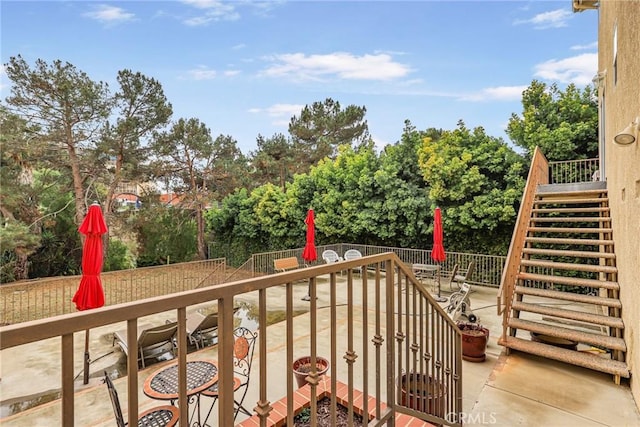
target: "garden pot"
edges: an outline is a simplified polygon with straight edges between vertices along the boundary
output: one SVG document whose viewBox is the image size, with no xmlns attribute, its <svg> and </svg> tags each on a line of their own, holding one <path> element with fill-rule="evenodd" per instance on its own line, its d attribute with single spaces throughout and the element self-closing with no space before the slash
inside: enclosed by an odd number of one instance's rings
<svg viewBox="0 0 640 427">
<path fill-rule="evenodd" d="M 486 358 L 486 352 L 489 336 L 489 330 L 478 324 L 463 322 L 458 322 L 457 325 L 462 334 L 462 359 L 473 362 L 483 362 Z"/>
<path fill-rule="evenodd" d="M 423 374 L 413 372 L 408 374 L 403 374 L 400 381 L 401 391 L 401 404 L 412 409 L 442 418 L 445 414 L 445 386 L 430 376 Z"/>
<path fill-rule="evenodd" d="M 299 389 L 307 383 L 306 379 L 311 371 L 311 356 L 305 356 L 297 359 L 293 362 L 292 369 Z M 318 376 L 324 375 L 328 370 L 330 365 L 328 360 L 322 357 L 316 356 L 316 365 Z"/>
</svg>

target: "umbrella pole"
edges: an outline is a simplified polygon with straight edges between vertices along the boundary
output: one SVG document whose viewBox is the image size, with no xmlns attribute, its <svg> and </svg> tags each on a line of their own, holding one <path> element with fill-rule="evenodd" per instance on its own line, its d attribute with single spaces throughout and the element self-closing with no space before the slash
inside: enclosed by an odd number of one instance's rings
<svg viewBox="0 0 640 427">
<path fill-rule="evenodd" d="M 85 332 L 85 344 L 84 361 L 83 380 L 83 384 L 88 384 L 89 376 L 89 365 L 90 361 L 89 350 L 89 332 L 88 328 Z"/>
<path fill-rule="evenodd" d="M 447 298 L 441 296 L 441 279 L 440 281 L 441 276 L 440 271 L 441 267 L 439 263 L 438 265 L 437 272 L 437 297 L 435 298 L 436 302 L 446 302 Z"/>
<path fill-rule="evenodd" d="M 302 301 L 311 301 L 311 280 L 309 280 L 308 285 L 308 290 L 307 295 L 301 298 Z M 316 298 L 317 300 L 317 297 Z"/>
</svg>

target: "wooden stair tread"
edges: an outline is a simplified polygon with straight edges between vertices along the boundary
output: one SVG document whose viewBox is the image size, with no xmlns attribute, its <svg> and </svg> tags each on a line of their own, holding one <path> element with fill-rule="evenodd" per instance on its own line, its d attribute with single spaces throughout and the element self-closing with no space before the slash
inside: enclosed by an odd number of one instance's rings
<svg viewBox="0 0 640 427">
<path fill-rule="evenodd" d="M 630 372 L 627 363 L 584 352 L 566 349 L 546 344 L 513 337 L 507 335 L 506 339 L 500 339 L 499 344 L 512 349 L 568 363 L 598 371 L 607 373 L 625 378 L 630 378 Z"/>
<path fill-rule="evenodd" d="M 543 189 L 539 189 L 536 192 L 536 196 L 545 198 L 550 197 L 588 197 L 598 195 L 602 195 L 607 196 L 608 192 L 606 188 L 602 188 L 598 189 L 579 190 L 567 191 L 544 191 Z"/>
<path fill-rule="evenodd" d="M 608 207 L 583 207 L 579 208 L 575 207 L 571 208 L 567 208 L 563 207 L 564 208 L 533 208 L 531 213 L 554 213 L 558 212 L 558 213 L 562 212 L 567 213 L 567 212 L 571 213 L 594 212 L 606 212 L 610 210 Z"/>
<path fill-rule="evenodd" d="M 566 222 L 570 223 L 581 222 L 595 222 L 602 223 L 611 221 L 611 217 L 532 217 L 530 221 L 535 223 L 550 222 Z"/>
<path fill-rule="evenodd" d="M 521 286 L 515 286 L 515 293 L 548 298 L 552 299 L 577 302 L 615 308 L 621 308 L 622 306 L 619 299 L 604 297 L 551 290 Z"/>
<path fill-rule="evenodd" d="M 525 237 L 525 243 L 546 243 L 550 244 L 573 245 L 613 245 L 615 241 L 606 239 L 584 239 L 562 238 L 538 237 Z"/>
<path fill-rule="evenodd" d="M 530 331 L 554 337 L 567 339 L 576 342 L 599 346 L 614 350 L 626 351 L 626 344 L 623 338 L 612 337 L 608 335 L 591 333 L 563 327 L 549 325 L 532 321 L 515 318 L 510 318 L 508 322 L 508 326 L 513 329 L 517 329 Z"/>
<path fill-rule="evenodd" d="M 588 227 L 528 227 L 527 231 L 531 233 L 582 233 L 587 234 L 591 233 L 598 234 L 605 234 L 612 233 L 612 228 Z"/>
<path fill-rule="evenodd" d="M 579 311 L 547 306 L 546 305 L 526 303 L 519 301 L 515 301 L 511 307 L 515 310 L 522 311 L 561 318 L 570 319 L 593 324 L 606 326 L 624 330 L 624 323 L 620 318 Z"/>
<path fill-rule="evenodd" d="M 535 267 L 549 268 L 559 270 L 581 271 L 585 272 L 604 273 L 613 274 L 617 273 L 617 267 L 604 265 L 584 264 L 557 262 L 551 260 L 537 259 L 523 259 L 520 265 Z"/>
<path fill-rule="evenodd" d="M 598 258 L 615 259 L 615 253 L 592 251 L 582 251 L 564 250 L 550 249 L 528 248 L 523 248 L 523 254 L 535 255 L 556 256 L 563 256 L 581 258 Z"/>
<path fill-rule="evenodd" d="M 539 197 L 534 202 L 535 205 L 548 204 L 578 204 L 601 203 L 605 202 L 608 203 L 608 198 L 576 198 L 556 197 L 552 197 L 548 196 L 544 197 Z"/>
<path fill-rule="evenodd" d="M 619 290 L 619 283 L 612 281 L 603 281 L 595 279 L 588 279 L 550 275 L 537 274 L 524 272 L 517 273 L 517 278 L 523 280 L 530 280 L 542 282 L 561 284 L 575 286 L 591 287 L 615 290 Z"/>
</svg>

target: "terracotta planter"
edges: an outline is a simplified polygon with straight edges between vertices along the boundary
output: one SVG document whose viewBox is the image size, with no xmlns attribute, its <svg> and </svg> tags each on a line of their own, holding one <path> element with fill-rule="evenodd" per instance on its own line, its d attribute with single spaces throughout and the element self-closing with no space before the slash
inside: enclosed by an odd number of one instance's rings
<svg viewBox="0 0 640 427">
<path fill-rule="evenodd" d="M 297 359 L 293 361 L 292 369 L 299 389 L 300 388 L 307 384 L 306 378 L 311 371 L 311 356 L 305 356 Z M 319 376 L 326 374 L 328 370 L 330 365 L 328 360 L 322 357 L 316 356 L 316 367 L 318 375 Z"/>
<path fill-rule="evenodd" d="M 401 391 L 401 404 L 412 409 L 440 417 L 444 417 L 445 413 L 445 386 L 430 376 L 418 373 L 402 374 L 400 381 Z"/>
<path fill-rule="evenodd" d="M 486 358 L 486 352 L 489 336 L 489 330 L 478 324 L 462 322 L 458 322 L 457 325 L 462 333 L 462 359 L 473 362 L 483 362 Z"/>
</svg>

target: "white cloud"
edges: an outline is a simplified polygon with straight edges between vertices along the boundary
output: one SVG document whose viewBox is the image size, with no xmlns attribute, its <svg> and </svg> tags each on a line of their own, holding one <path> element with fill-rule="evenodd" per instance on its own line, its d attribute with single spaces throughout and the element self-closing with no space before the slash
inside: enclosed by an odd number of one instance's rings
<svg viewBox="0 0 640 427">
<path fill-rule="evenodd" d="M 520 100 L 522 97 L 522 93 L 528 86 L 499 86 L 497 87 L 492 87 L 484 88 L 479 92 L 467 95 L 461 96 L 459 100 L 472 101 L 489 101 L 493 100 L 502 101 L 509 101 Z"/>
<path fill-rule="evenodd" d="M 572 83 L 582 86 L 590 84 L 594 75 L 597 73 L 598 65 L 598 53 L 585 53 L 575 56 L 558 60 L 553 59 L 542 63 L 535 66 L 535 76 L 545 79 L 565 83 Z"/>
<path fill-rule="evenodd" d="M 575 45 L 570 47 L 571 50 L 588 50 L 597 49 L 598 47 L 598 42 L 596 41 L 591 43 L 583 45 Z"/>
<path fill-rule="evenodd" d="M 230 49 L 234 50 L 238 50 L 242 49 L 246 47 L 246 44 L 242 43 L 235 45 Z"/>
<path fill-rule="evenodd" d="M 232 77 L 237 75 L 241 73 L 241 71 L 239 70 L 227 70 L 223 72 L 224 76 L 228 77 Z"/>
<path fill-rule="evenodd" d="M 6 68 L 4 64 L 0 64 L 0 91 L 3 91 L 4 89 L 9 87 L 9 85 L 4 83 L 4 82 L 7 78 L 6 72 Z"/>
<path fill-rule="evenodd" d="M 198 68 L 194 69 L 188 71 L 188 73 L 193 79 L 198 80 L 208 80 L 216 78 L 217 72 L 205 66 L 199 66 Z"/>
<path fill-rule="evenodd" d="M 126 12 L 123 8 L 102 4 L 94 7 L 93 11 L 85 13 L 84 16 L 94 19 L 106 24 L 112 24 L 134 20 L 135 14 Z"/>
<path fill-rule="evenodd" d="M 394 61 L 390 55 L 384 54 L 356 56 L 345 52 L 336 52 L 331 54 L 319 55 L 307 55 L 299 53 L 276 55 L 268 59 L 276 63 L 272 66 L 267 68 L 262 74 L 274 77 L 288 77 L 303 80 L 319 80 L 323 77 L 334 76 L 345 79 L 358 80 L 389 80 L 406 76 L 411 70 L 408 66 Z"/>
<path fill-rule="evenodd" d="M 391 143 L 376 135 L 371 135 L 371 138 L 374 142 L 374 146 L 377 152 L 379 153 L 383 151 L 386 146 L 391 144 Z"/>
<path fill-rule="evenodd" d="M 247 111 L 256 114 L 266 114 L 273 119 L 270 123 L 276 127 L 288 127 L 291 118 L 295 115 L 299 115 L 305 106 L 300 104 L 274 104 L 266 108 L 252 108 Z"/>
<path fill-rule="evenodd" d="M 216 0 L 182 0 L 182 3 L 192 6 L 196 8 L 203 9 L 214 8 L 220 5 L 220 1 Z"/>
<path fill-rule="evenodd" d="M 525 24 L 532 24 L 537 29 L 542 29 L 566 27 L 567 25 L 567 21 L 573 17 L 573 13 L 569 10 L 565 9 L 556 9 L 556 10 L 540 13 L 529 19 L 523 20 L 518 20 L 514 22 L 514 25 Z"/>
<path fill-rule="evenodd" d="M 206 25 L 211 22 L 224 21 L 231 21 L 238 20 L 240 17 L 239 13 L 235 10 L 235 6 L 231 4 L 222 2 L 215 0 L 182 0 L 183 3 L 205 11 L 203 15 L 196 16 L 183 20 L 183 23 L 189 26 L 201 26 Z"/>
<path fill-rule="evenodd" d="M 285 116 L 289 118 L 300 113 L 305 106 L 300 104 L 275 104 L 271 106 L 266 108 L 252 108 L 248 111 L 251 113 L 267 113 L 271 117 L 280 117 Z"/>
</svg>

